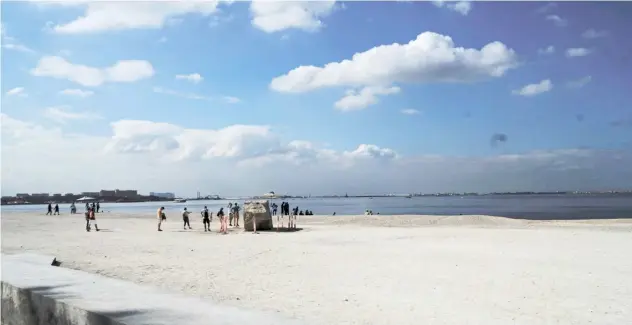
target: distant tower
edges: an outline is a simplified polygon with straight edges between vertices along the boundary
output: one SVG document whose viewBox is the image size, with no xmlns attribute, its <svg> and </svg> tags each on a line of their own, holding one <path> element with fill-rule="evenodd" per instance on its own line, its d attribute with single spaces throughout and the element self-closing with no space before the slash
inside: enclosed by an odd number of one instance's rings
<svg viewBox="0 0 632 325">
<path fill-rule="evenodd" d="M 200 193 L 198 190 L 197 195 L 198 200 L 200 197 Z"/>
</svg>

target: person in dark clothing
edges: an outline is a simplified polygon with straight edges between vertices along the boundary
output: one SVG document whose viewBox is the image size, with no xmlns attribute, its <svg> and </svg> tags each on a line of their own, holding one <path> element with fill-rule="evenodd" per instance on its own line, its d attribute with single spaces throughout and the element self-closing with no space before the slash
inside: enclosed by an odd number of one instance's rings
<svg viewBox="0 0 632 325">
<path fill-rule="evenodd" d="M 59 207 L 57 203 L 54 208 L 54 215 L 58 215 L 60 214 L 59 211 Z"/>
<path fill-rule="evenodd" d="M 190 225 L 190 221 L 189 216 L 190 212 L 188 211 L 186 207 L 185 206 L 183 213 L 182 213 L 184 225 L 184 227 L 185 231 L 188 225 L 188 229 L 192 229 Z"/>
<path fill-rule="evenodd" d="M 278 207 L 276 203 L 274 203 L 271 205 L 272 211 L 272 216 L 276 216 L 277 214 L 277 207 Z"/>
<path fill-rule="evenodd" d="M 46 215 L 52 215 L 52 206 L 49 202 Z"/>
<path fill-rule="evenodd" d="M 210 231 L 211 231 L 210 226 L 210 220 L 209 211 L 206 205 L 204 208 L 201 212 L 201 213 L 203 220 L 204 230 L 205 232 Z"/>
<path fill-rule="evenodd" d="M 99 213 L 100 211 L 100 205 L 98 201 L 96 204 L 96 212 Z"/>
</svg>

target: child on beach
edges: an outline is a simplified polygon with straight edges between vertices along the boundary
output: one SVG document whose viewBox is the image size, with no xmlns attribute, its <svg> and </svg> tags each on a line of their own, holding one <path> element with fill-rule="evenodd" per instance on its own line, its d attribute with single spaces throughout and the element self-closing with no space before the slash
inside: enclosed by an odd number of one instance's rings
<svg viewBox="0 0 632 325">
<path fill-rule="evenodd" d="M 217 215 L 220 220 L 220 233 L 227 234 L 227 222 L 226 217 L 224 214 L 223 208 L 220 208 L 220 209 L 217 214 Z"/>
<path fill-rule="evenodd" d="M 164 212 L 164 207 L 160 207 L 157 211 L 158 225 L 158 231 L 162 231 L 161 226 L 162 223 L 165 219 L 166 221 L 166 216 Z"/>
<path fill-rule="evenodd" d="M 183 218 L 184 225 L 184 229 L 185 231 L 188 225 L 188 229 L 191 230 L 189 215 L 190 213 L 187 209 L 186 207 L 185 207 L 182 214 Z"/>
</svg>

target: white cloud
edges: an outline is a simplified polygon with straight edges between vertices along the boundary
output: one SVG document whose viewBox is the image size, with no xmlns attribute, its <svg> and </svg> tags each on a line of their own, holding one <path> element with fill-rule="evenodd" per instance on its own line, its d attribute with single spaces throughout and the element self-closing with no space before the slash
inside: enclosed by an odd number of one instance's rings
<svg viewBox="0 0 632 325">
<path fill-rule="evenodd" d="M 293 1 L 291 2 L 256 0 L 251 2 L 250 6 L 250 10 L 252 17 L 252 23 L 255 27 L 268 33 L 272 33 L 282 31 L 289 29 L 298 29 L 311 32 L 319 30 L 324 24 L 321 19 L 329 15 L 335 8 L 335 1 L 324 0 L 322 1 Z"/>
<path fill-rule="evenodd" d="M 198 73 L 194 73 L 192 74 L 184 75 L 180 74 L 175 76 L 176 79 L 179 80 L 185 80 L 194 83 L 198 83 L 202 81 L 203 81 L 204 78 L 199 74 Z"/>
<path fill-rule="evenodd" d="M 538 49 L 538 54 L 542 55 L 551 54 L 555 53 L 555 49 L 554 46 L 551 45 L 545 48 Z"/>
<path fill-rule="evenodd" d="M 360 91 L 352 90 L 348 90 L 343 98 L 337 101 L 334 105 L 338 110 L 345 111 L 350 111 L 361 110 L 371 105 L 378 103 L 378 96 L 383 96 L 400 93 L 400 87 L 384 87 L 374 86 L 372 87 L 363 87 Z"/>
<path fill-rule="evenodd" d="M 446 156 L 429 154 L 414 156 L 403 156 L 390 149 L 370 144 L 361 144 L 350 150 L 336 150 L 305 141 L 282 141 L 272 128 L 264 125 L 234 125 L 216 129 L 194 129 L 172 124 L 149 121 L 123 120 L 110 123 L 111 131 L 102 136 L 66 133 L 60 129 L 18 120 L 0 112 L 3 161 L 2 187 L 4 193 L 44 191 L 73 192 L 104 188 L 135 188 L 144 193 L 160 188 L 167 188 L 184 196 L 194 194 L 196 190 L 223 195 L 254 195 L 269 191 L 271 185 L 278 193 L 301 194 L 355 193 L 359 194 L 401 192 L 488 191 L 595 189 L 628 187 L 632 174 L 632 155 L 629 151 L 564 149 L 489 156 Z M 85 177 L 85 175 L 107 175 L 107 177 Z M 50 164 L 50 161 L 63 161 L 63 164 Z M 192 188 L 191 183 L 201 186 Z"/>
<path fill-rule="evenodd" d="M 7 43 L 3 42 L 2 46 L 4 49 L 13 50 L 21 52 L 30 53 L 36 53 L 35 51 L 31 49 L 24 45 L 15 43 Z"/>
<path fill-rule="evenodd" d="M 211 98 L 209 97 L 196 94 L 192 93 L 181 92 L 169 89 L 167 89 L 159 87 L 154 87 L 153 90 L 156 93 L 164 94 L 188 99 L 201 100 L 211 100 Z"/>
<path fill-rule="evenodd" d="M 554 24 L 560 27 L 564 27 L 568 25 L 568 21 L 565 19 L 557 15 L 551 14 L 552 15 L 547 15 L 545 19 L 549 21 L 556 23 Z"/>
<path fill-rule="evenodd" d="M 12 96 L 27 97 L 28 95 L 23 87 L 16 87 L 7 91 L 6 94 L 8 96 Z"/>
<path fill-rule="evenodd" d="M 50 77 L 60 79 L 65 79 L 85 86 L 92 87 L 101 85 L 107 82 L 133 82 L 152 77 L 154 74 L 153 66 L 148 61 L 136 60 L 124 60 L 118 61 L 110 67 L 102 68 L 98 68 L 77 64 L 72 64 L 62 57 L 54 56 L 47 56 L 40 59 L 36 67 L 30 71 L 32 75 L 37 76 Z"/>
<path fill-rule="evenodd" d="M 551 2 L 539 7 L 536 11 L 536 12 L 541 13 L 545 13 L 558 7 L 557 3 L 553 2 Z"/>
<path fill-rule="evenodd" d="M 59 92 L 59 93 L 63 95 L 85 98 L 93 95 L 94 93 L 93 91 L 77 89 L 65 89 Z"/>
<path fill-rule="evenodd" d="M 518 90 L 511 91 L 513 94 L 527 97 L 534 96 L 542 93 L 547 92 L 553 89 L 553 83 L 549 79 L 545 79 L 538 83 L 530 84 L 527 85 Z"/>
<path fill-rule="evenodd" d="M 9 50 L 12 50 L 32 54 L 37 52 L 24 45 L 19 43 L 14 37 L 9 36 L 6 30 L 6 26 L 2 23 L 0 26 L 0 35 L 2 42 L 2 48 Z"/>
<path fill-rule="evenodd" d="M 421 112 L 419 110 L 413 109 L 405 109 L 401 110 L 401 113 L 407 115 L 419 115 Z"/>
<path fill-rule="evenodd" d="M 228 96 L 224 96 L 223 99 L 226 103 L 231 104 L 236 104 L 241 102 L 241 99 L 237 98 L 238 97 Z"/>
<path fill-rule="evenodd" d="M 592 81 L 592 76 L 585 76 L 585 77 L 575 80 L 570 81 L 567 83 L 567 87 L 572 88 L 581 88 L 583 87 Z"/>
<path fill-rule="evenodd" d="M 462 15 L 468 15 L 472 8 L 472 5 L 470 1 L 465 1 L 447 2 L 444 0 L 438 0 L 436 1 L 432 1 L 433 4 L 438 7 L 444 7 L 451 10 L 459 13 Z"/>
<path fill-rule="evenodd" d="M 240 98 L 232 96 L 208 96 L 200 95 L 195 93 L 183 92 L 178 91 L 159 87 L 154 87 L 153 90 L 156 93 L 168 95 L 188 99 L 198 100 L 213 101 L 220 101 L 229 104 L 234 104 L 241 103 L 242 100 Z"/>
<path fill-rule="evenodd" d="M 570 48 L 566 50 L 566 56 L 570 58 L 571 57 L 581 57 L 589 55 L 591 52 L 592 54 L 592 50 L 585 48 Z"/>
<path fill-rule="evenodd" d="M 132 29 L 158 29 L 177 21 L 178 17 L 188 14 L 198 14 L 206 16 L 217 13 L 219 1 L 183 1 L 177 2 L 157 1 L 153 2 L 133 1 L 108 2 L 96 1 L 60 1 L 48 1 L 41 6 L 53 5 L 85 7 L 85 14 L 69 22 L 52 26 L 52 30 L 57 33 L 70 34 L 95 33 L 99 32 Z"/>
<path fill-rule="evenodd" d="M 456 47 L 453 41 L 450 37 L 430 32 L 424 32 L 405 45 L 397 43 L 375 47 L 367 51 L 354 54 L 351 59 L 326 64 L 322 67 L 310 66 L 301 66 L 292 70 L 286 74 L 273 79 L 270 84 L 271 89 L 281 92 L 305 92 L 325 87 L 348 86 L 354 87 L 365 86 L 383 86 L 395 83 L 464 82 L 493 77 L 501 77 L 509 70 L 518 66 L 518 60 L 514 51 L 501 42 L 492 42 L 479 49 Z"/>
<path fill-rule="evenodd" d="M 589 29 L 582 33 L 582 37 L 588 39 L 602 38 L 608 36 L 609 34 L 608 32 L 603 30 L 599 31 L 594 29 Z"/>
<path fill-rule="evenodd" d="M 44 116 L 56 122 L 64 124 L 70 121 L 87 120 L 92 120 L 103 119 L 100 115 L 90 112 L 73 112 L 69 107 L 63 106 L 56 107 L 52 107 L 46 108 L 44 112 Z"/>
</svg>

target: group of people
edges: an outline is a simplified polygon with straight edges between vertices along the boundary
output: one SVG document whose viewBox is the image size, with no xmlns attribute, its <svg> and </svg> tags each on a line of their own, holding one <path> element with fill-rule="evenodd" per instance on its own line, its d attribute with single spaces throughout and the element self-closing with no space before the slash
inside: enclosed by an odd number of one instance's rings
<svg viewBox="0 0 632 325">
<path fill-rule="evenodd" d="M 217 211 L 216 215 L 219 219 L 220 223 L 220 227 L 219 232 L 223 234 L 228 234 L 228 227 L 239 228 L 240 214 L 241 208 L 238 203 L 234 203 L 230 202 L 227 207 L 229 212 L 227 217 L 224 211 L 224 207 L 222 207 Z M 308 210 L 299 210 L 298 206 L 292 209 L 292 214 L 290 214 L 290 207 L 288 202 L 281 202 L 281 216 L 288 216 L 288 228 L 296 228 L 296 215 L 313 215 L 313 212 Z M 210 225 L 213 218 L 213 213 L 209 211 L 208 207 L 206 205 L 200 212 L 205 232 L 210 232 L 211 228 Z M 190 215 L 192 212 L 185 207 L 182 211 L 183 225 L 184 230 L 191 230 Z M 157 230 L 162 231 L 162 223 L 166 221 L 167 219 L 165 211 L 165 207 L 160 207 L 157 211 L 157 220 L 158 218 Z M 272 203 L 271 208 L 273 216 L 277 216 L 277 222 L 279 222 L 279 215 L 277 215 L 278 204 Z M 279 224 L 282 225 L 283 220 L 281 219 Z"/>
<path fill-rule="evenodd" d="M 302 215 L 313 215 L 313 212 L 308 210 L 302 211 L 304 210 L 299 210 L 298 206 L 292 209 L 292 213 L 290 215 L 290 206 L 288 202 L 281 202 L 281 211 L 280 215 L 277 215 L 277 210 L 279 206 L 275 203 L 272 203 L 271 207 L 272 211 L 272 216 L 277 216 L 277 222 L 282 228 L 283 224 L 283 216 L 288 216 L 288 228 L 292 229 L 296 229 L 296 222 L 297 216 Z"/>
<path fill-rule="evenodd" d="M 58 204 L 55 204 L 54 209 L 54 213 L 53 211 L 53 207 L 51 203 L 49 203 L 47 208 L 47 212 L 46 215 L 59 215 L 59 208 Z"/>
<path fill-rule="evenodd" d="M 221 207 L 216 214 L 220 221 L 220 228 L 219 232 L 227 235 L 229 226 L 237 228 L 239 227 L 240 210 L 241 209 L 238 203 L 228 203 L 229 215 L 227 218 L 224 212 L 224 207 Z M 207 206 L 204 206 L 200 213 L 202 218 L 205 232 L 211 232 L 210 224 L 212 220 L 213 213 L 208 210 Z M 185 207 L 182 212 L 183 224 L 183 230 L 192 229 L 190 223 L 190 216 L 191 212 Z M 163 222 L 167 220 L 164 207 L 160 207 L 157 212 L 158 224 L 158 231 L 162 231 L 161 227 Z"/>
</svg>

